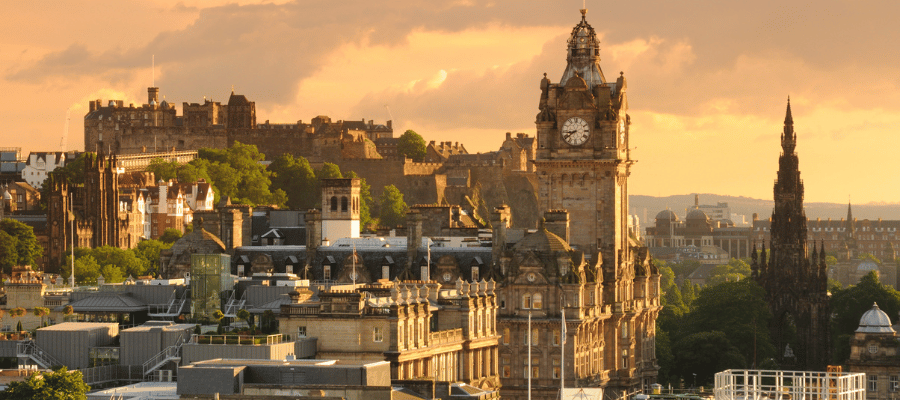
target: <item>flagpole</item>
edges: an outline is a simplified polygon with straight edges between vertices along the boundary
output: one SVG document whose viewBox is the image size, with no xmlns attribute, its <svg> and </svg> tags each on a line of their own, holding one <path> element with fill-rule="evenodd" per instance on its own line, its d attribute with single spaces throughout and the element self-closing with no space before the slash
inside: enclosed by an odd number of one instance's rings
<svg viewBox="0 0 900 400">
<path fill-rule="evenodd" d="M 565 308 L 564 303 L 561 308 L 562 317 L 561 320 L 562 327 L 561 328 L 561 360 L 560 383 L 560 400 L 564 400 L 563 396 L 565 381 L 564 383 L 565 359 L 565 347 L 567 336 L 567 332 L 565 318 Z"/>
<path fill-rule="evenodd" d="M 527 345 L 528 349 L 527 356 L 528 357 L 527 362 L 528 367 L 526 372 L 527 378 L 527 387 L 528 389 L 527 400 L 531 400 L 532 374 L 531 356 L 532 338 L 531 318 L 532 314 L 529 310 L 528 316 L 528 320 Z"/>
</svg>

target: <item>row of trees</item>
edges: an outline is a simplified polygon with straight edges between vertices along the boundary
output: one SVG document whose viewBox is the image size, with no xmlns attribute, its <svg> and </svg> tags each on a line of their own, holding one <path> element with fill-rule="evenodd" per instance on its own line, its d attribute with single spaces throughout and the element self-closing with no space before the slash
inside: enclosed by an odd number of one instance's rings
<svg viewBox="0 0 900 400">
<path fill-rule="evenodd" d="M 75 279 L 77 284 L 96 284 L 101 274 L 107 283 L 116 283 L 124 281 L 129 276 L 136 277 L 146 275 L 155 271 L 159 263 L 161 251 L 168 249 L 172 246 L 172 242 L 181 236 L 173 233 L 168 236 L 169 243 L 161 240 L 145 240 L 140 242 L 135 249 L 120 249 L 116 247 L 106 246 L 95 248 L 75 248 Z M 66 256 L 66 263 L 62 267 L 61 276 L 66 277 L 70 276 L 71 270 L 71 256 Z"/>
</svg>

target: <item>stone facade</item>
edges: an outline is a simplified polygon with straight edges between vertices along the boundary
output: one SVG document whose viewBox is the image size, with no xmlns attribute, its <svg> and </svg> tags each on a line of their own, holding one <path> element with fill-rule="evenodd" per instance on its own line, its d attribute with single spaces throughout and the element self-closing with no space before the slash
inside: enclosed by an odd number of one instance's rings
<svg viewBox="0 0 900 400">
<path fill-rule="evenodd" d="M 753 277 L 766 291 L 768 304 L 773 316 L 770 328 L 779 363 L 786 369 L 824 371 L 830 360 L 830 312 L 824 244 L 819 251 L 813 242 L 811 253 L 808 244 L 807 219 L 803 208 L 804 186 L 800 177 L 799 160 L 796 151 L 797 137 L 794 131 L 790 103 L 788 103 L 782 136 L 782 153 L 779 159 L 779 168 L 774 189 L 774 209 L 772 215 L 770 253 L 766 253 L 764 243 L 762 251 L 758 255 L 754 244 L 751 267 Z M 797 331 L 791 335 L 791 323 Z"/>
<path fill-rule="evenodd" d="M 495 317 L 497 308 L 494 283 L 483 281 L 471 284 L 458 279 L 453 288 L 443 288 L 435 282 L 397 281 L 361 286 L 347 286 L 351 290 L 332 289 L 319 291 L 315 294 L 308 290 L 291 292 L 291 303 L 280 306 L 279 326 L 282 332 L 303 337 L 317 337 L 317 358 L 368 361 L 385 360 L 391 362 L 391 378 L 403 380 L 429 377 L 439 381 L 462 382 L 484 389 L 497 389 L 500 384 L 498 369 L 498 336 Z"/>
</svg>

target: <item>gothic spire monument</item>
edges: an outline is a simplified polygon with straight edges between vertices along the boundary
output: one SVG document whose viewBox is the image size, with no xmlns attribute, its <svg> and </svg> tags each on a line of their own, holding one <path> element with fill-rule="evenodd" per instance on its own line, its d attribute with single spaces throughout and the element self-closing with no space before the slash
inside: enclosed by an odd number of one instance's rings
<svg viewBox="0 0 900 400">
<path fill-rule="evenodd" d="M 818 250 L 813 242 L 811 250 L 807 240 L 807 219 L 803 206 L 804 187 L 800 174 L 798 156 L 796 152 L 797 136 L 794 129 L 789 99 L 781 138 L 782 152 L 779 158 L 779 168 L 774 188 L 774 208 L 771 220 L 771 236 L 770 251 L 767 257 L 764 249 L 758 256 L 754 249 L 752 270 L 754 278 L 767 291 L 767 301 L 773 316 L 771 327 L 772 338 L 776 347 L 778 360 L 784 368 L 803 370 L 824 370 L 830 359 L 830 315 L 824 245 Z"/>
</svg>

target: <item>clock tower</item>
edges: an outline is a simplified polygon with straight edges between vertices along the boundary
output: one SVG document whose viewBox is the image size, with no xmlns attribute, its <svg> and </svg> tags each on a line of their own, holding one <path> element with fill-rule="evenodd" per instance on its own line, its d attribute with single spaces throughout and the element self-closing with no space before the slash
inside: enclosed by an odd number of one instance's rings
<svg viewBox="0 0 900 400">
<path fill-rule="evenodd" d="M 593 28 L 586 20 L 586 10 L 581 10 L 582 19 L 572 30 L 567 47 L 567 65 L 559 83 L 551 83 L 545 73 L 541 83 L 540 111 L 536 119 L 538 148 L 534 163 L 539 181 L 539 202 L 541 211 L 567 209 L 572 221 L 570 243 L 587 254 L 596 254 L 599 250 L 605 269 L 625 263 L 629 264 L 633 257 L 627 229 L 628 192 L 627 181 L 633 161 L 629 153 L 629 130 L 630 120 L 627 111 L 626 81 L 623 73 L 613 82 L 607 81 L 599 64 L 599 41 Z"/>
</svg>

